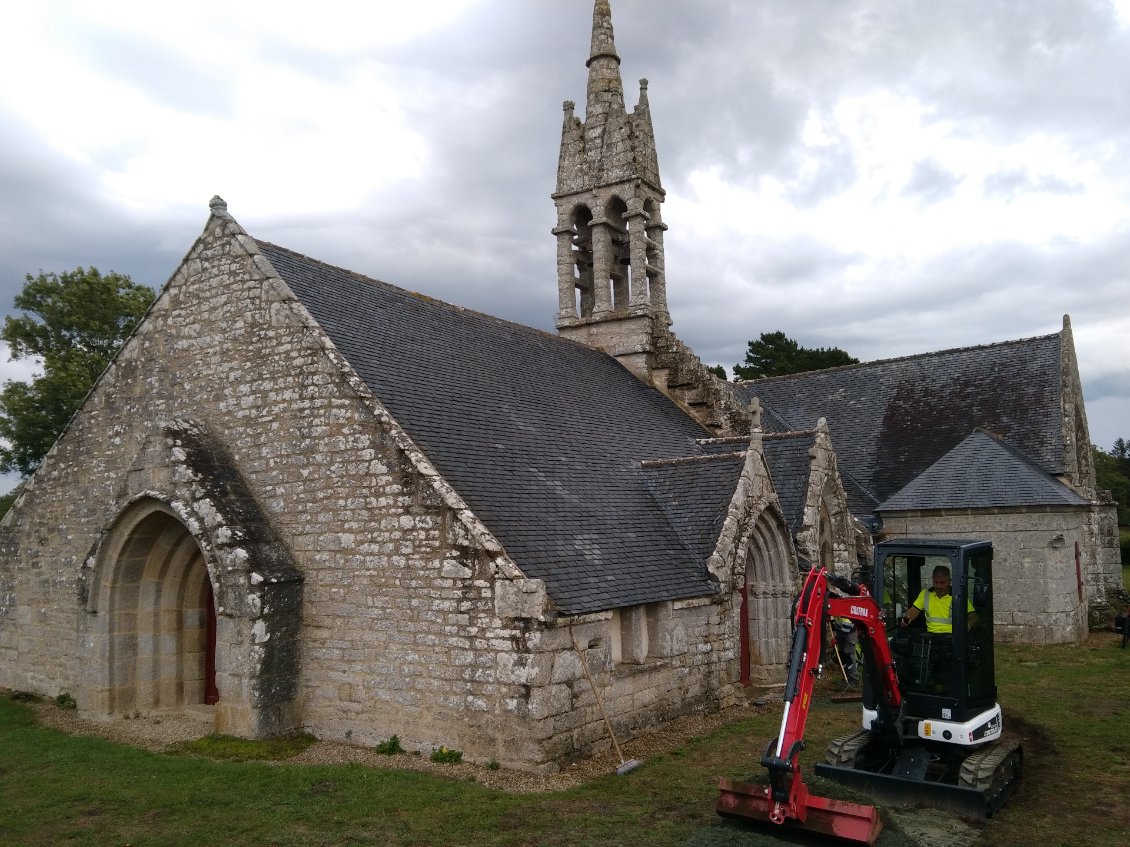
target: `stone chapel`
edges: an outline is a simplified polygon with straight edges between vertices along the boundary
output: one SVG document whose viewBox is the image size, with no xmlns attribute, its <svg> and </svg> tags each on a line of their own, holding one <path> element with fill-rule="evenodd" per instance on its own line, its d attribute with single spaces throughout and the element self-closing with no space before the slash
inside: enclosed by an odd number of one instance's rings
<svg viewBox="0 0 1130 847">
<path fill-rule="evenodd" d="M 374 745 L 396 734 L 407 749 L 459 748 L 468 760 L 545 773 L 608 745 L 601 705 L 623 739 L 685 712 L 718 709 L 782 678 L 800 567 L 819 562 L 849 574 L 881 536 L 988 537 L 998 548 L 1000 637 L 1077 642 L 1120 578 L 1113 507 L 1095 483 L 1070 323 L 1053 335 L 747 383 L 719 381 L 674 334 L 666 300 L 662 187 L 645 80 L 630 112 L 625 103 L 608 0 L 595 0 L 584 120 L 566 101 L 556 191 L 557 335 L 451 305 L 293 252 L 247 234 L 217 196 L 203 231 L 0 525 L 0 686 L 52 695 L 68 691 L 87 714 L 112 719 L 138 711 L 202 709 L 219 732 L 259 738 L 303 727 L 318 737 Z"/>
</svg>

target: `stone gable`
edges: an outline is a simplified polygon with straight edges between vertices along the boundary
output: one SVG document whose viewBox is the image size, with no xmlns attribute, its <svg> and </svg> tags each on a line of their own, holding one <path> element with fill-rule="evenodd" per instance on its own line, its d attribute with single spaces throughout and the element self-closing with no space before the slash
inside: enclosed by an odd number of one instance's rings
<svg viewBox="0 0 1130 847">
<path fill-rule="evenodd" d="M 280 695 L 285 702 L 266 704 L 248 678 L 221 674 L 217 726 L 243 734 L 262 734 L 300 723 L 347 724 L 365 714 L 356 734 L 371 738 L 397 732 L 412 714 L 418 739 L 460 745 L 451 728 L 467 710 L 493 716 L 517 708 L 527 691 L 502 672 L 516 664 L 528 624 L 543 613 L 547 599 L 539 582 L 525 579 L 344 363 L 242 230 L 219 208 L 201 237 L 3 524 L 3 580 L 16 588 L 6 594 L 0 639 L 4 655 L 1 685 L 38 690 L 71 690 L 84 707 L 113 708 L 112 685 L 84 675 L 82 652 L 66 632 L 98 632 L 99 609 L 75 610 L 97 579 L 98 551 L 122 513 L 141 497 L 169 507 L 204 552 L 221 626 L 221 667 L 259 665 L 262 674 L 288 673 L 298 684 Z M 293 622 L 287 624 L 285 659 L 273 658 L 283 634 L 271 627 L 279 608 L 258 596 L 282 571 L 294 594 L 288 607 L 301 610 L 303 636 L 298 650 Z M 263 549 L 300 566 L 265 567 Z M 232 538 L 258 539 L 263 543 L 231 547 Z M 267 704 L 276 710 L 272 717 L 256 713 Z M 102 629 L 107 650 L 115 637 Z"/>
</svg>

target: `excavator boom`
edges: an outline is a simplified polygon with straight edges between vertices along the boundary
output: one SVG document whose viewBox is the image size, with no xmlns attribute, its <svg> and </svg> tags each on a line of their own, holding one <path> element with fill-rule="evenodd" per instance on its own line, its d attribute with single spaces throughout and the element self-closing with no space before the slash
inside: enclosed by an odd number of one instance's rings
<svg viewBox="0 0 1130 847">
<path fill-rule="evenodd" d="M 879 610 L 863 586 L 839 578 L 818 567 L 808 573 L 796 607 L 780 733 L 768 746 L 760 762 L 769 771 L 769 787 L 725 779 L 720 781 L 719 814 L 770 821 L 861 843 L 873 844 L 883 828 L 876 808 L 812 795 L 804 781 L 798 756 L 805 747 L 804 733 L 816 679 L 821 673 L 828 614 L 849 618 L 859 626 L 870 628 L 876 635 L 866 640 L 880 654 L 873 659 L 889 673 L 889 683 L 885 687 L 885 704 L 897 712 L 901 699 Z M 828 591 L 829 581 L 853 595 L 849 598 L 831 598 Z"/>
</svg>

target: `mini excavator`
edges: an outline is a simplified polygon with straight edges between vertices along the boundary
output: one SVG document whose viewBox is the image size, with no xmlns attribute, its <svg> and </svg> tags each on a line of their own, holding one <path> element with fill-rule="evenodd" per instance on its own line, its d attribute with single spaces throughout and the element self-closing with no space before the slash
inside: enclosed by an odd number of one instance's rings
<svg viewBox="0 0 1130 847">
<path fill-rule="evenodd" d="M 797 757 L 805 747 L 804 732 L 816 680 L 821 674 L 830 617 L 850 620 L 855 626 L 864 661 L 862 729 L 832 741 L 815 774 L 844 784 L 882 803 L 944 809 L 983 821 L 1005 802 L 1021 778 L 1022 750 L 1017 743 L 1003 740 L 1002 710 L 997 701 L 993 653 L 992 544 L 984 541 L 899 540 L 876 545 L 870 587 L 816 567 L 808 572 L 796 606 L 780 733 L 768 746 L 760 762 L 769 773 L 769 786 L 721 779 L 718 813 L 770 822 L 873 845 L 882 827 L 877 808 L 809 794 Z M 940 566 L 949 569 L 952 595 L 950 632 L 928 632 L 924 613 L 908 627 L 904 616 Z"/>
</svg>

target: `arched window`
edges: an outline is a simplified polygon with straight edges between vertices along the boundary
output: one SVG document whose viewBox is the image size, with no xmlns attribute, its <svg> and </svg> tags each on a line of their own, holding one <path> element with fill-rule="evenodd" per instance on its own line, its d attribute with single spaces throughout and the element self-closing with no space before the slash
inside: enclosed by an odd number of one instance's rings
<svg viewBox="0 0 1130 847">
<path fill-rule="evenodd" d="M 595 302 L 593 280 L 593 240 L 591 228 L 592 214 L 587 206 L 578 205 L 572 214 L 572 252 L 575 270 L 575 302 L 576 314 L 582 317 L 590 317 L 593 313 Z"/>
<path fill-rule="evenodd" d="M 631 270 L 630 235 L 626 216 L 628 209 L 624 201 L 618 197 L 613 197 L 605 211 L 609 229 L 609 259 L 608 268 L 611 291 L 610 305 L 613 310 L 628 308 L 631 289 Z"/>
</svg>

